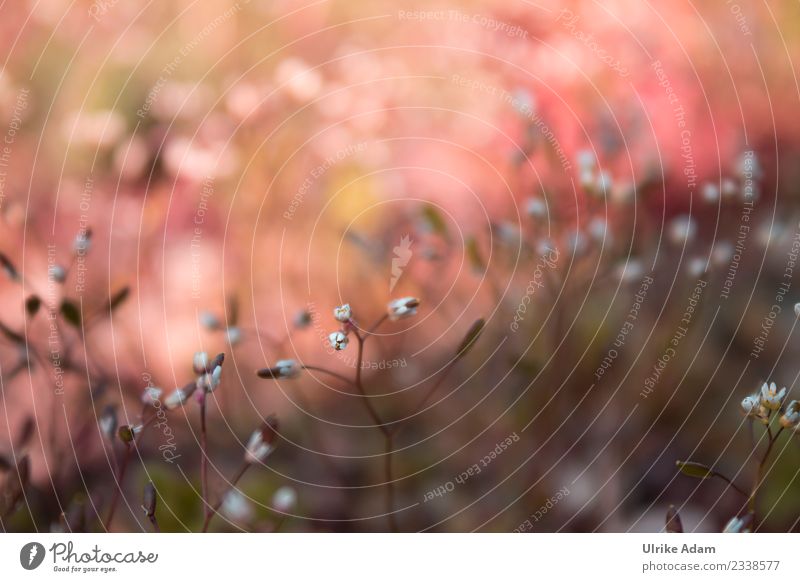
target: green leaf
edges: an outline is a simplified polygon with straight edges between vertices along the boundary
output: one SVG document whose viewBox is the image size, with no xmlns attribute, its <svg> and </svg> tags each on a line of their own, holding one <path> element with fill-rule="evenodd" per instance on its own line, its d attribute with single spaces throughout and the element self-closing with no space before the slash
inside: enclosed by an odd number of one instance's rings
<svg viewBox="0 0 800 582">
<path fill-rule="evenodd" d="M 66 321 L 77 329 L 81 329 L 81 313 L 79 307 L 72 301 L 68 299 L 64 299 L 61 304 L 60 308 L 60 312 L 62 316 Z"/>
<path fill-rule="evenodd" d="M 0 267 L 12 281 L 19 281 L 19 274 L 15 266 L 5 254 L 0 253 Z"/>
<path fill-rule="evenodd" d="M 422 208 L 422 217 L 427 224 L 431 231 L 441 236 L 446 239 L 448 239 L 448 233 L 445 221 L 437 209 L 429 204 Z"/>
<path fill-rule="evenodd" d="M 126 286 L 111 297 L 108 303 L 108 309 L 109 313 L 112 312 L 122 304 L 129 297 L 130 293 L 130 287 Z"/>
<path fill-rule="evenodd" d="M 676 461 L 676 465 L 682 473 L 688 476 L 701 479 L 711 478 L 715 475 L 712 469 L 700 463 L 688 461 Z"/>
<path fill-rule="evenodd" d="M 466 240 L 465 247 L 467 257 L 472 268 L 477 273 L 483 273 L 486 269 L 486 265 L 481 253 L 476 239 L 472 235 Z"/>
<path fill-rule="evenodd" d="M 456 353 L 456 359 L 462 358 L 471 349 L 478 338 L 481 334 L 485 325 L 484 319 L 480 318 L 473 323 L 461 343 Z"/>
<path fill-rule="evenodd" d="M 238 299 L 235 295 L 231 295 L 228 299 L 228 310 L 227 319 L 228 323 L 227 327 L 233 327 L 237 326 L 239 318 L 239 303 Z"/>
<path fill-rule="evenodd" d="M 38 312 L 42 304 L 41 299 L 36 295 L 32 295 L 25 301 L 25 307 L 27 314 L 31 317 L 35 316 Z"/>
</svg>

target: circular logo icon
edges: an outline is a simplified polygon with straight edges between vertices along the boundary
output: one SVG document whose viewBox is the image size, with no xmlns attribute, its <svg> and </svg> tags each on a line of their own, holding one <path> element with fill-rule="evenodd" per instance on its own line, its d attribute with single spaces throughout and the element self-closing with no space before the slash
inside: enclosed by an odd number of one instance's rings
<svg viewBox="0 0 800 582">
<path fill-rule="evenodd" d="M 23 568 L 27 570 L 33 570 L 40 566 L 45 557 L 45 549 L 43 545 L 37 542 L 30 542 L 23 546 L 20 552 L 20 562 Z"/>
</svg>

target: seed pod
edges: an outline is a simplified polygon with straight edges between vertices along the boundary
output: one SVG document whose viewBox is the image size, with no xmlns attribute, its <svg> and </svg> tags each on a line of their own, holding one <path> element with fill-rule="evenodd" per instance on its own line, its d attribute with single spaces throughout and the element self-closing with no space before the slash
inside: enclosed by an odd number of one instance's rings
<svg viewBox="0 0 800 582">
<path fill-rule="evenodd" d="M 130 445 L 134 440 L 134 432 L 132 428 L 128 425 L 122 425 L 118 431 L 118 435 L 121 441 L 127 445 Z"/>
<path fill-rule="evenodd" d="M 675 508 L 674 505 L 670 505 L 667 513 L 666 520 L 666 524 L 665 528 L 667 533 L 683 533 L 683 528 L 681 520 L 679 514 Z"/>
<path fill-rule="evenodd" d="M 143 508 L 147 517 L 151 519 L 155 516 L 157 501 L 157 494 L 153 483 L 150 481 L 145 485 L 143 499 Z"/>
</svg>

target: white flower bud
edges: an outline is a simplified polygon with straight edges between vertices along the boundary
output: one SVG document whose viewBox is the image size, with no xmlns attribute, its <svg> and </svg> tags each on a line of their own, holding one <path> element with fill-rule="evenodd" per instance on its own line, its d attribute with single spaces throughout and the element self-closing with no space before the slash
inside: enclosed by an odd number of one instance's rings
<svg viewBox="0 0 800 582">
<path fill-rule="evenodd" d="M 277 489 L 272 498 L 272 507 L 277 511 L 281 513 L 287 513 L 293 510 L 297 501 L 297 493 L 292 487 L 284 486 Z"/>
<path fill-rule="evenodd" d="M 275 447 L 274 442 L 276 437 L 277 425 L 277 421 L 274 417 L 270 417 L 262 427 L 253 432 L 248 442 L 245 454 L 245 462 L 250 464 L 263 463 L 270 454 L 274 451 Z"/>
<path fill-rule="evenodd" d="M 723 529 L 722 533 L 749 533 L 749 524 L 752 519 L 749 515 L 742 517 L 735 517 L 728 521 L 728 522 Z"/>
<path fill-rule="evenodd" d="M 738 189 L 736 182 L 732 179 L 728 177 L 722 178 L 720 191 L 721 195 L 725 198 L 731 198 L 736 196 Z"/>
<path fill-rule="evenodd" d="M 205 328 L 212 331 L 215 331 L 221 328 L 221 324 L 218 318 L 212 313 L 207 311 L 204 311 L 199 314 L 199 323 Z"/>
<path fill-rule="evenodd" d="M 301 368 L 295 360 L 289 359 L 284 360 L 279 360 L 274 367 L 262 369 L 257 371 L 257 375 L 262 378 L 273 379 L 294 378 L 300 374 Z"/>
<path fill-rule="evenodd" d="M 536 198 L 529 198 L 525 206 L 526 212 L 529 216 L 538 218 L 545 217 L 547 213 L 547 207 L 544 201 L 540 199 Z"/>
<path fill-rule="evenodd" d="M 800 420 L 800 402 L 794 400 L 789 403 L 786 409 L 785 413 L 781 416 L 780 421 L 781 426 L 785 428 L 796 428 Z"/>
<path fill-rule="evenodd" d="M 144 389 L 142 396 L 142 404 L 150 406 L 154 406 L 157 401 L 159 401 L 163 392 L 160 388 L 153 386 L 149 386 Z"/>
<path fill-rule="evenodd" d="M 695 257 L 690 259 L 687 265 L 687 269 L 690 274 L 694 277 L 699 277 L 705 272 L 706 268 L 706 260 L 700 257 Z"/>
<path fill-rule="evenodd" d="M 693 239 L 696 233 L 697 228 L 694 220 L 689 215 L 681 215 L 674 218 L 670 223 L 668 229 L 669 239 L 675 244 L 683 244 Z"/>
<path fill-rule="evenodd" d="M 190 383 L 182 388 L 178 388 L 166 397 L 163 402 L 164 406 L 169 410 L 175 409 L 186 403 L 194 392 L 196 388 L 196 383 Z"/>
<path fill-rule="evenodd" d="M 391 301 L 388 306 L 388 311 L 390 319 L 394 321 L 416 315 L 420 303 L 419 299 L 412 297 L 406 297 Z"/>
<path fill-rule="evenodd" d="M 201 374 L 205 373 L 207 368 L 209 364 L 209 358 L 207 352 L 196 352 L 193 357 L 193 369 L 196 374 Z"/>
<path fill-rule="evenodd" d="M 760 407 L 759 399 L 755 396 L 750 395 L 744 398 L 741 403 L 741 407 L 745 415 L 749 416 L 757 414 Z"/>
<path fill-rule="evenodd" d="M 329 335 L 329 340 L 330 344 L 335 350 L 340 351 L 346 348 L 349 342 L 349 340 L 346 334 L 340 331 L 336 331 Z"/>
<path fill-rule="evenodd" d="M 254 514 L 252 505 L 238 489 L 231 489 L 224 495 L 222 503 L 220 507 L 220 512 L 232 521 L 245 522 L 251 520 Z"/>
<path fill-rule="evenodd" d="M 800 303 L 796 303 L 794 307 L 794 312 L 796 316 L 796 317 L 800 318 Z"/>
<path fill-rule="evenodd" d="M 73 245 L 74 251 L 79 254 L 84 254 L 88 253 L 91 248 L 91 231 L 86 230 L 78 234 L 74 240 Z"/>
<path fill-rule="evenodd" d="M 701 193 L 704 200 L 708 203 L 713 203 L 718 201 L 720 197 L 720 190 L 715 184 L 708 182 L 704 183 L 701 189 Z"/>
<path fill-rule="evenodd" d="M 338 321 L 343 323 L 349 321 L 352 315 L 352 311 L 349 304 L 344 304 L 337 307 L 333 310 L 334 318 Z"/>
<path fill-rule="evenodd" d="M 66 279 L 66 271 L 63 266 L 57 265 L 50 265 L 48 269 L 48 275 L 51 280 L 58 283 L 63 283 Z"/>
<path fill-rule="evenodd" d="M 242 338 L 242 334 L 241 330 L 237 327 L 229 327 L 226 332 L 227 341 L 232 347 L 240 342 Z"/>
<path fill-rule="evenodd" d="M 200 375 L 197 380 L 197 388 L 207 394 L 213 392 L 219 386 L 221 379 L 222 367 L 218 364 L 211 373 L 206 372 Z"/>
<path fill-rule="evenodd" d="M 770 410 L 777 410 L 780 408 L 782 400 L 787 392 L 785 387 L 778 391 L 776 384 L 773 382 L 768 385 L 765 381 L 761 388 L 761 396 L 760 401 L 761 405 Z"/>
</svg>

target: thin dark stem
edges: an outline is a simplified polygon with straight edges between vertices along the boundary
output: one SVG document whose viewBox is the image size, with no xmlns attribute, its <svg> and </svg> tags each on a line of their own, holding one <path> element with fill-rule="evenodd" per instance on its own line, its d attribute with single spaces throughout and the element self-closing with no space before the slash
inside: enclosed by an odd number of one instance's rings
<svg viewBox="0 0 800 582">
<path fill-rule="evenodd" d="M 370 335 L 374 334 L 378 327 L 388 320 L 389 317 L 388 314 L 384 314 L 381 318 L 380 317 L 374 325 L 365 332 L 365 338 Z"/>
<path fill-rule="evenodd" d="M 365 338 L 356 333 L 357 343 L 358 341 L 357 365 L 355 379 L 355 385 L 362 397 L 361 399 L 373 421 L 385 436 L 390 431 L 372 404 L 371 399 L 367 394 L 362 382 L 362 369 L 363 353 Z"/>
<path fill-rule="evenodd" d="M 117 485 L 114 490 L 105 521 L 105 530 L 110 531 L 111 524 L 122 492 L 124 478 L 134 450 L 134 445 L 130 443 L 126 445 L 126 450 L 117 475 Z"/>
<path fill-rule="evenodd" d="M 778 438 L 783 430 L 783 426 L 773 435 L 771 427 L 767 426 L 767 431 L 769 438 L 768 444 L 765 452 L 758 465 L 755 481 L 748 500 L 748 507 L 751 513 L 755 513 L 757 496 L 765 477 L 765 471 L 767 462 L 770 454 Z M 754 518 L 754 523 L 753 530 L 757 526 Z"/>
<path fill-rule="evenodd" d="M 458 359 L 455 359 L 450 362 L 440 376 L 420 401 L 407 416 L 407 418 L 413 417 L 421 411 L 430 399 L 437 391 L 454 367 Z M 399 425 L 394 432 L 396 433 L 400 431 L 403 425 Z"/>
<path fill-rule="evenodd" d="M 391 432 L 384 433 L 385 447 L 385 462 L 384 467 L 385 471 L 386 491 L 386 510 L 391 532 L 397 533 L 399 530 L 394 509 L 394 499 L 395 495 L 394 486 L 394 480 L 392 466 L 394 448 L 393 437 Z"/>
<path fill-rule="evenodd" d="M 206 402 L 207 394 L 203 394 L 200 404 L 200 414 L 201 426 L 200 430 L 201 448 L 201 463 L 200 467 L 201 479 L 201 492 L 204 516 L 204 519 L 207 519 L 209 513 L 208 496 L 207 439 L 206 412 Z"/>
<path fill-rule="evenodd" d="M 154 532 L 159 533 L 161 533 L 161 531 L 156 518 L 155 515 L 151 515 L 153 516 L 149 516 L 149 520 L 152 525 Z"/>
<path fill-rule="evenodd" d="M 721 479 L 727 483 L 730 487 L 742 495 L 748 499 L 750 494 L 736 484 L 730 479 L 726 476 L 718 472 L 714 471 L 712 475 Z"/>
<path fill-rule="evenodd" d="M 388 319 L 388 315 L 384 315 L 367 331 L 363 335 L 354 329 L 354 334 L 358 343 L 355 379 L 355 385 L 367 410 L 373 421 L 384 437 L 384 473 L 386 492 L 386 510 L 389 523 L 390 531 L 395 532 L 399 531 L 394 509 L 394 499 L 395 495 L 392 465 L 394 450 L 393 432 L 381 417 L 373 405 L 364 387 L 362 379 L 362 368 L 365 342 L 370 336 L 382 323 Z"/>
<path fill-rule="evenodd" d="M 224 501 L 225 496 L 227 492 L 234 488 L 239 481 L 250 467 L 250 463 L 244 462 L 237 472 L 231 480 L 228 488 L 222 494 L 217 502 L 212 506 L 210 511 L 206 514 L 203 525 L 202 530 L 203 533 L 207 532 L 213 518 L 218 512 Z"/>
<path fill-rule="evenodd" d="M 353 385 L 353 381 L 350 379 L 336 372 L 327 369 L 323 367 L 310 365 L 303 365 L 302 368 L 306 370 L 319 372 L 327 374 L 344 382 L 350 385 Z"/>
<path fill-rule="evenodd" d="M 116 482 L 116 486 L 110 503 L 104 527 L 108 532 L 118 504 L 122 494 L 123 483 L 127 468 L 132 458 L 134 449 L 136 449 L 146 429 L 158 417 L 152 414 L 142 425 L 139 434 L 135 436 L 132 443 L 127 443 L 125 453 L 122 461 L 118 467 Z M 144 414 L 145 406 L 142 412 L 142 417 Z"/>
</svg>

